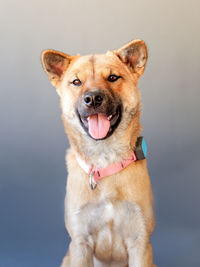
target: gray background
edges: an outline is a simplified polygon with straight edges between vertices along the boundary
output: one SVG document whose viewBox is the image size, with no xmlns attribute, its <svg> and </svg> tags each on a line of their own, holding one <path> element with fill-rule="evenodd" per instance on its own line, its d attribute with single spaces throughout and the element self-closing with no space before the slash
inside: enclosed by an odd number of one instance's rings
<svg viewBox="0 0 200 267">
<path fill-rule="evenodd" d="M 149 51 L 149 59 L 146 71 L 139 84 L 143 101 L 142 123 L 150 152 L 148 162 L 154 194 L 157 225 L 152 238 L 155 262 L 161 267 L 200 267 L 200 233 L 199 190 L 200 153 L 199 94 L 200 70 L 199 64 L 200 52 L 200 21 L 199 16 L 200 4 L 198 0 L 177 0 L 173 1 L 147 0 L 130 1 L 108 0 L 61 0 L 53 1 L 1 0 L 0 11 L 1 84 L 0 97 L 0 171 L 0 267 L 58 267 L 67 249 L 68 237 L 64 227 L 64 202 L 66 175 L 64 156 L 68 145 L 60 117 L 59 100 L 54 88 L 50 84 L 47 77 L 43 72 L 40 61 L 40 54 L 43 49 L 53 48 L 71 54 L 103 53 L 110 49 L 116 49 L 130 40 L 140 38 L 146 41 Z"/>
</svg>

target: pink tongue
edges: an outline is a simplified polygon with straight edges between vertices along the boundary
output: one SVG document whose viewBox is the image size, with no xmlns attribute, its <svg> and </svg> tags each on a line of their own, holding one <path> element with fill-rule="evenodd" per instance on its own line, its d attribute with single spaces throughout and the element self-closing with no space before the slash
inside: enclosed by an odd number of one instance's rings
<svg viewBox="0 0 200 267">
<path fill-rule="evenodd" d="M 92 137 L 96 139 L 100 139 L 104 138 L 107 134 L 110 128 L 110 122 L 105 115 L 101 114 L 94 114 L 96 115 L 91 115 L 89 118 L 88 124 L 89 126 L 89 132 Z"/>
</svg>

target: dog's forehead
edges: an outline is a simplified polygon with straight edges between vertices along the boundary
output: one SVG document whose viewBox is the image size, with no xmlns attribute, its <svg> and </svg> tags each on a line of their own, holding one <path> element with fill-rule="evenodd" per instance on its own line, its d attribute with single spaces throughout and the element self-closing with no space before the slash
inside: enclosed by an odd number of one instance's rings
<svg viewBox="0 0 200 267">
<path fill-rule="evenodd" d="M 86 74 L 86 75 L 93 74 L 100 74 L 105 73 L 105 74 L 119 71 L 121 67 L 120 60 L 111 52 L 109 52 L 105 54 L 98 54 L 83 56 L 78 57 L 76 60 L 72 65 L 70 69 L 70 71 L 76 74 L 82 72 Z"/>
</svg>

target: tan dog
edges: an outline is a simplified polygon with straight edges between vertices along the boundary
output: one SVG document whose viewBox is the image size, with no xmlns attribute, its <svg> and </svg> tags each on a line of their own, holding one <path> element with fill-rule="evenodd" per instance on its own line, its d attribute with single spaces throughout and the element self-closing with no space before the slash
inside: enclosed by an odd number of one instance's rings
<svg viewBox="0 0 200 267">
<path fill-rule="evenodd" d="M 62 110 L 62 117 L 66 133 L 69 139 L 70 145 L 66 158 L 68 171 L 67 190 L 65 204 L 66 226 L 72 240 L 69 251 L 62 263 L 62 267 L 147 267 L 153 267 L 152 247 L 150 241 L 150 237 L 154 228 L 154 215 L 152 190 L 147 168 L 146 159 L 128 162 L 131 152 L 135 148 L 137 139 L 141 132 L 140 117 L 141 104 L 140 95 L 137 86 L 139 77 L 143 74 L 147 58 L 147 51 L 145 43 L 140 40 L 135 40 L 119 49 L 102 55 L 74 56 L 51 50 L 44 51 L 42 55 L 43 66 L 50 79 L 51 83 L 55 86 L 60 98 Z M 96 186 L 95 170 L 100 177 L 101 172 L 105 174 L 102 179 L 98 179 L 98 185 Z"/>
</svg>

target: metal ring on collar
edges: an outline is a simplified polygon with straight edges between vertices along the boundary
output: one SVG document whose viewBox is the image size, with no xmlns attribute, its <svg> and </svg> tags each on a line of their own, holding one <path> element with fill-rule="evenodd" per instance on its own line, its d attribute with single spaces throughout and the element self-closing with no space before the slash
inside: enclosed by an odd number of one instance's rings
<svg viewBox="0 0 200 267">
<path fill-rule="evenodd" d="M 95 172 L 92 171 L 89 176 L 90 176 L 90 184 L 91 190 L 95 190 L 95 189 L 97 186 L 97 181 L 96 183 L 93 177 L 93 173 Z"/>
</svg>

